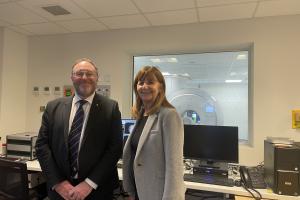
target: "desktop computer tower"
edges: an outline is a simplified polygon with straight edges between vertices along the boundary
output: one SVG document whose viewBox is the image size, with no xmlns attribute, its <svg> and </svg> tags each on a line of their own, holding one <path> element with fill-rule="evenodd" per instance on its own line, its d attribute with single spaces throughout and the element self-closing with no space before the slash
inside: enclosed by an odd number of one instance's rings
<svg viewBox="0 0 300 200">
<path fill-rule="evenodd" d="M 300 193 L 300 178 L 299 174 L 300 166 L 300 143 L 284 144 L 275 144 L 270 141 L 264 140 L 264 161 L 265 169 L 264 173 L 266 182 L 269 187 L 272 188 L 273 192 L 277 194 L 286 195 L 298 196 Z"/>
</svg>

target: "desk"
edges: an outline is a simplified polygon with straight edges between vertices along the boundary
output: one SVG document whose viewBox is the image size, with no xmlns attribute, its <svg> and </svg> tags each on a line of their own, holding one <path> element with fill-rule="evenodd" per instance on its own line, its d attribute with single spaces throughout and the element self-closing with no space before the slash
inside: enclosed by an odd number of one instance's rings
<svg viewBox="0 0 300 200">
<path fill-rule="evenodd" d="M 244 196 L 251 197 L 251 196 L 244 188 L 240 187 L 235 187 L 237 186 L 231 187 L 216 185 L 200 183 L 190 182 L 185 181 L 185 184 L 187 188 L 198 190 L 215 192 L 227 194 L 232 194 L 240 196 Z M 278 195 L 273 193 L 272 190 L 268 189 L 257 189 L 257 191 L 259 191 L 264 199 L 281 200 L 300 200 L 300 197 L 292 196 Z"/>
<path fill-rule="evenodd" d="M 201 183 L 189 182 L 185 181 L 186 188 L 198 190 L 215 192 L 227 194 L 231 194 L 241 196 L 251 197 L 251 196 L 244 188 L 235 186 L 231 187 L 216 185 Z M 278 200 L 300 200 L 300 197 L 280 195 L 274 194 L 271 190 L 265 189 L 257 189 L 261 194 L 263 198 L 267 199 Z M 35 171 L 41 171 L 41 169 L 38 161 L 36 160 L 32 160 L 34 161 L 26 161 L 28 170 Z M 122 171 L 119 167 L 118 170 L 120 180 L 122 180 Z"/>
<path fill-rule="evenodd" d="M 235 200 L 254 200 L 254 198 L 252 197 L 239 196 L 235 196 Z M 267 199 L 261 199 L 264 200 L 269 200 Z"/>
</svg>

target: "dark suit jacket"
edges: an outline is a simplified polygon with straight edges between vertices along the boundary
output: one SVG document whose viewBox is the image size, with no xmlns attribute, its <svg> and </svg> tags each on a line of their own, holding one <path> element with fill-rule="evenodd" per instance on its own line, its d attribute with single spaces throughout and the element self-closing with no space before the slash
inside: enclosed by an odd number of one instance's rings
<svg viewBox="0 0 300 200">
<path fill-rule="evenodd" d="M 122 152 L 122 142 L 121 117 L 117 102 L 116 102 L 98 94 L 95 94 L 90 110 L 78 158 L 79 165 L 78 178 L 80 182 L 88 178 L 98 185 L 97 190 L 93 190 L 88 199 L 102 199 L 106 194 L 110 194 L 117 185 L 119 180 L 117 171 L 116 164 L 120 157 Z M 57 99 L 49 102 L 43 115 L 42 123 L 36 143 L 36 153 L 43 172 L 47 179 L 50 198 L 57 199 L 57 192 L 50 190 L 54 185 L 64 180 L 71 180 L 71 174 L 69 160 L 68 139 L 69 119 L 72 103 L 72 97 L 66 97 Z"/>
</svg>

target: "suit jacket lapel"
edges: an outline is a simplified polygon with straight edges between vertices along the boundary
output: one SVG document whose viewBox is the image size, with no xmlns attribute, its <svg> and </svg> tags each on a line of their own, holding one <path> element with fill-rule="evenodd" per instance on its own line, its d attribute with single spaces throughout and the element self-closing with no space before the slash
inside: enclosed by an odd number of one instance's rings
<svg viewBox="0 0 300 200">
<path fill-rule="evenodd" d="M 63 114 L 62 118 L 63 116 L 64 132 L 64 137 L 65 145 L 68 146 L 68 142 L 69 126 L 69 122 L 70 114 L 72 106 L 72 102 L 73 96 L 69 98 L 68 98 L 65 103 L 64 109 L 62 114 Z"/>
<path fill-rule="evenodd" d="M 158 114 L 156 113 L 154 114 L 153 114 L 149 116 L 147 121 L 145 125 L 141 135 L 139 141 L 136 153 L 136 158 L 138 157 L 143 145 L 144 145 L 145 142 L 150 132 L 154 122 L 155 122 L 156 119 Z"/>
<path fill-rule="evenodd" d="M 86 125 L 84 134 L 82 140 L 81 147 L 83 146 L 86 140 L 88 133 L 89 135 L 91 131 L 90 131 L 94 124 L 96 119 L 98 119 L 98 120 L 102 118 L 101 115 L 104 113 L 100 112 L 99 113 L 101 106 L 101 101 L 98 95 L 96 94 L 95 94 L 89 113 L 88 120 L 87 118 L 87 123 Z"/>
</svg>

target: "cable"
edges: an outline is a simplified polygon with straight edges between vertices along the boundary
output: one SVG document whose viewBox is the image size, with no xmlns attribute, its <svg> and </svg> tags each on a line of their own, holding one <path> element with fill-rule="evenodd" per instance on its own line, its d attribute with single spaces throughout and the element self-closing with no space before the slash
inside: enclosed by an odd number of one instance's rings
<svg viewBox="0 0 300 200">
<path fill-rule="evenodd" d="M 245 186 L 244 182 L 241 182 L 241 186 L 248 192 L 250 193 L 252 197 L 256 200 L 261 200 L 262 199 L 262 195 L 256 190 L 252 188 L 249 188 Z M 250 189 L 254 191 L 259 197 L 255 196 L 253 192 L 251 191 L 250 190 Z"/>
</svg>

